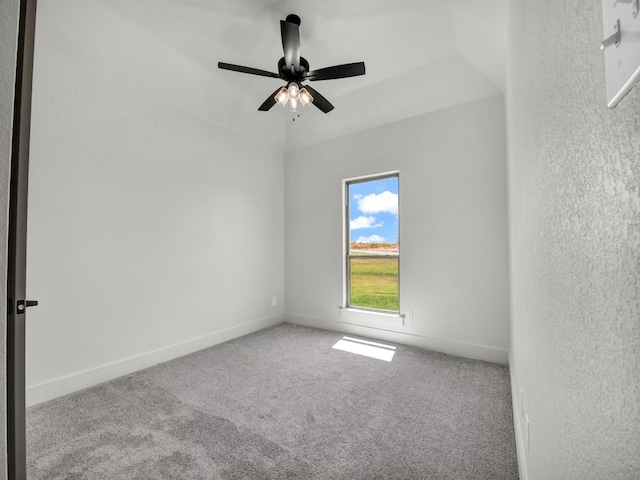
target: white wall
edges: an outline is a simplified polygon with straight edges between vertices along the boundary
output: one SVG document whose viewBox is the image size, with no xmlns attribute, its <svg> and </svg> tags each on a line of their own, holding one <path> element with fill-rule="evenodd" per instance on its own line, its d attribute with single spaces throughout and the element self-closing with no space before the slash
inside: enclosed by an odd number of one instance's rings
<svg viewBox="0 0 640 480">
<path fill-rule="evenodd" d="M 0 253 L 0 291 L 6 292 L 7 262 L 8 199 L 9 195 L 10 168 L 13 114 L 18 22 L 18 0 L 0 1 L 0 126 L 0 191 Z M 2 354 L 0 360 L 0 372 L 5 380 L 0 387 L 0 479 L 5 479 L 7 475 L 6 414 L 6 294 L 2 294 L 0 298 L 0 342 Z"/>
<path fill-rule="evenodd" d="M 506 363 L 508 346 L 508 278 L 506 155 L 503 96 L 499 95 L 383 126 L 286 154 L 286 318 L 290 321 L 325 328 L 330 328 L 408 343 L 451 353 Z M 400 293 L 401 311 L 414 310 L 413 324 L 404 326 L 398 319 L 374 320 L 343 316 L 338 309 L 343 297 L 343 266 L 342 179 L 392 171 L 400 171 Z"/>
<path fill-rule="evenodd" d="M 517 405 L 520 387 L 524 388 L 524 409 L 530 420 L 530 445 L 526 454 L 522 438 L 523 422 L 519 414 L 515 414 L 523 480 L 638 479 L 640 474 L 640 168 L 640 91 L 637 86 L 615 110 L 606 109 L 603 53 L 597 47 L 604 37 L 601 12 L 602 2 L 531 0 L 510 3 L 510 47 L 508 86 L 509 178 L 512 313 L 511 318 L 512 384 Z"/>
<path fill-rule="evenodd" d="M 30 315 L 27 334 L 27 404 L 32 404 L 283 321 L 284 289 L 284 163 L 282 153 L 284 127 L 265 122 L 251 128 L 260 128 L 263 136 L 242 135 L 231 118 L 228 129 L 220 126 L 207 72 L 96 3 L 65 1 L 63 6 L 42 2 L 39 9 L 34 79 L 28 246 L 28 292 L 41 303 Z M 272 307 L 273 295 L 280 301 Z"/>
</svg>

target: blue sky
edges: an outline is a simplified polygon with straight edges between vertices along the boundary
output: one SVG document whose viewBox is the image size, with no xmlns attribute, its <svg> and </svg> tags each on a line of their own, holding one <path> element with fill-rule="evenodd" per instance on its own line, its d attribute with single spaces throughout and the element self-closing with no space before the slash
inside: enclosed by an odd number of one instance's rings
<svg viewBox="0 0 640 480">
<path fill-rule="evenodd" d="M 350 242 L 362 241 L 373 243 L 397 243 L 398 235 L 398 178 L 390 178 L 354 184 L 349 185 Z"/>
</svg>

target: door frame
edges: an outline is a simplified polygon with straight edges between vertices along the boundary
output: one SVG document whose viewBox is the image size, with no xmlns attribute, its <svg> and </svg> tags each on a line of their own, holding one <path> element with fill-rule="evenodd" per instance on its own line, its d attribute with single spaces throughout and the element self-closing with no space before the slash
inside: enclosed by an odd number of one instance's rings
<svg viewBox="0 0 640 480">
<path fill-rule="evenodd" d="M 7 356 L 6 372 L 7 412 L 7 467 L 9 480 L 26 480 L 25 358 L 26 256 L 28 177 L 33 67 L 37 0 L 20 0 L 16 65 L 11 155 L 7 273 L 7 330 L 6 334 Z"/>
</svg>

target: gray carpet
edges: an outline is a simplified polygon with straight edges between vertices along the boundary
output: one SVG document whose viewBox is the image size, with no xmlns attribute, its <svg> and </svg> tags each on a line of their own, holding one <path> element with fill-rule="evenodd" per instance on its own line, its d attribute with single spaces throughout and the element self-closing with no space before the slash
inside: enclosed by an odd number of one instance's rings
<svg viewBox="0 0 640 480">
<path fill-rule="evenodd" d="M 505 366 L 455 357 L 399 345 L 391 363 L 333 349 L 342 334 L 287 324 L 282 324 L 28 409 L 27 416 L 28 479 L 427 479 L 518 479 L 508 372 Z"/>
</svg>

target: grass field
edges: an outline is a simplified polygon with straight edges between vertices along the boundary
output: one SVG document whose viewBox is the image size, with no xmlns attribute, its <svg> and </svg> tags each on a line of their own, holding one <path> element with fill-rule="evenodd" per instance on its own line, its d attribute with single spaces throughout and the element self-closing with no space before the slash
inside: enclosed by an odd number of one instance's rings
<svg viewBox="0 0 640 480">
<path fill-rule="evenodd" d="M 368 308 L 399 311 L 398 292 L 398 259 L 380 258 L 355 258 L 351 257 L 351 306 L 356 306 Z"/>
</svg>

